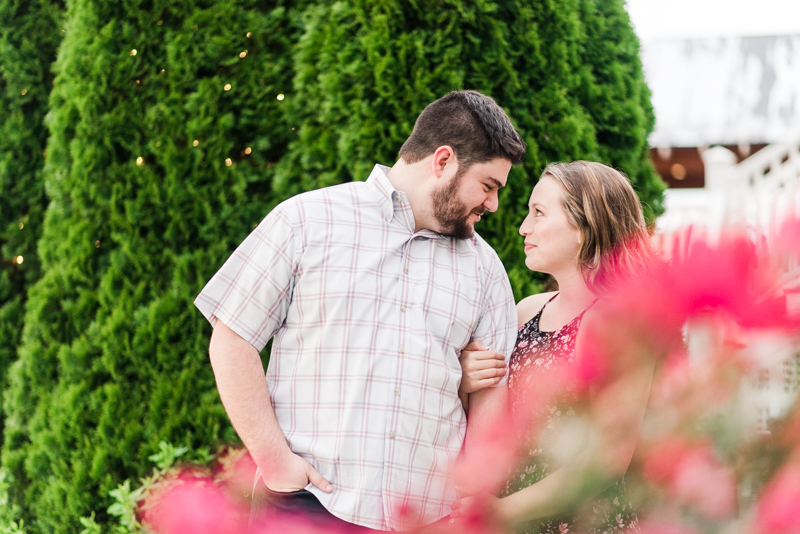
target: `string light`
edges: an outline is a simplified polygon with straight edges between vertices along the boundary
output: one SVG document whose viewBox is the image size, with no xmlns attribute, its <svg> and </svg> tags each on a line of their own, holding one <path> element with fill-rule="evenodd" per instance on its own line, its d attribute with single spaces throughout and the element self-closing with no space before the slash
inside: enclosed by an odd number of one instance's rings
<svg viewBox="0 0 800 534">
<path fill-rule="evenodd" d="M 24 224 L 25 223 L 21 222 L 19 224 L 19 228 L 21 231 L 24 227 Z"/>
<path fill-rule="evenodd" d="M 136 49 L 132 49 L 130 53 L 131 56 L 135 56 L 137 55 L 137 51 Z"/>
<path fill-rule="evenodd" d="M 280 101 L 284 100 L 285 96 L 284 94 L 278 94 L 276 98 Z"/>
<path fill-rule="evenodd" d="M 23 89 L 21 92 L 22 96 L 25 96 L 27 93 L 27 89 Z"/>
<path fill-rule="evenodd" d="M 135 80 L 135 85 L 139 85 L 141 84 L 140 80 L 136 79 L 138 80 Z"/>
<path fill-rule="evenodd" d="M 252 151 L 251 147 L 247 147 L 244 152 L 249 155 Z"/>
<path fill-rule="evenodd" d="M 226 158 L 225 162 L 226 166 L 231 166 L 232 164 L 232 160 L 230 158 Z"/>
<path fill-rule="evenodd" d="M 165 69 L 163 69 L 159 72 L 164 73 L 165 71 Z"/>
<path fill-rule="evenodd" d="M 163 24 L 163 20 L 158 20 L 157 25 L 161 26 Z"/>
<path fill-rule="evenodd" d="M 199 145 L 199 141 L 198 140 L 194 140 L 192 143 L 195 147 Z"/>
<path fill-rule="evenodd" d="M 96 248 L 100 248 L 100 241 L 98 240 L 96 241 L 95 242 L 95 246 Z"/>
<path fill-rule="evenodd" d="M 239 54 L 240 59 L 241 58 L 245 58 L 248 52 L 246 49 Z"/>
<path fill-rule="evenodd" d="M 19 265 L 23 263 L 24 259 L 23 256 L 20 255 L 15 258 L 15 262 Z"/>
<path fill-rule="evenodd" d="M 143 157 L 139 156 L 141 157 L 137 157 L 136 162 L 137 165 L 141 165 L 145 162 L 144 161 Z"/>
<path fill-rule="evenodd" d="M 247 32 L 246 35 L 247 38 L 250 38 L 251 36 L 251 32 Z"/>
<path fill-rule="evenodd" d="M 232 87 L 231 84 L 227 84 L 223 87 L 224 91 L 229 91 L 231 88 Z"/>
</svg>

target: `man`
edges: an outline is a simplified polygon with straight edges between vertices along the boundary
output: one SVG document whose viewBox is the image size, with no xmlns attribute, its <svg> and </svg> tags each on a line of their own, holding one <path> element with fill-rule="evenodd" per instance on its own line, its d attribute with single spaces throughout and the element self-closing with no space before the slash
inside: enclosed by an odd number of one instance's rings
<svg viewBox="0 0 800 534">
<path fill-rule="evenodd" d="M 501 405 L 505 387 L 487 388 L 470 396 L 470 431 L 458 394 L 461 377 L 459 351 L 473 339 L 508 356 L 516 337 L 516 314 L 508 278 L 497 255 L 473 230 L 483 213 L 498 208 L 498 189 L 505 185 L 511 165 L 521 163 L 526 147 L 503 111 L 492 99 L 472 90 L 451 93 L 426 107 L 400 151 L 400 159 L 391 169 L 377 164 L 366 182 L 354 182 L 297 195 L 276 207 L 229 258 L 194 302 L 214 326 L 209 352 L 220 395 L 232 423 L 258 467 L 264 484 L 257 484 L 275 506 L 374 529 L 401 530 L 432 523 L 448 515 L 456 494 L 448 475 L 467 434 L 474 436 Z M 274 335 L 266 382 L 259 352 Z"/>
</svg>

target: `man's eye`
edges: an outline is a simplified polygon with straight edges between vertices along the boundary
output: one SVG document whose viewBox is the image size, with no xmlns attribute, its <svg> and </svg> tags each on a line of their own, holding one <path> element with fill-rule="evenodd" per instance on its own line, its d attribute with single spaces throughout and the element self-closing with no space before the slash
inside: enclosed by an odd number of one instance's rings
<svg viewBox="0 0 800 534">
<path fill-rule="evenodd" d="M 537 217 L 543 214 L 542 213 L 540 210 L 536 209 L 535 212 L 535 216 L 537 216 Z"/>
<path fill-rule="evenodd" d="M 491 190 L 491 186 L 487 185 L 488 184 L 483 184 L 484 190 L 486 192 L 490 192 Z"/>
</svg>

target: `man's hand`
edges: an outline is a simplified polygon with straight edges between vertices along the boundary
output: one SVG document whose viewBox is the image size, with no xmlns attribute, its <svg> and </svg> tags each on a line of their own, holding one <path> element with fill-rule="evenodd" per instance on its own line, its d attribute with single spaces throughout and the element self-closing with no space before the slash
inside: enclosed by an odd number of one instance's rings
<svg viewBox="0 0 800 534">
<path fill-rule="evenodd" d="M 287 493 L 303 489 L 309 482 L 326 493 L 332 492 L 333 487 L 310 463 L 301 457 L 289 451 L 275 462 L 271 462 L 273 468 L 268 471 L 262 471 L 262 479 L 269 490 L 276 492 Z"/>
<path fill-rule="evenodd" d="M 256 349 L 218 319 L 215 326 L 209 350 L 210 357 L 221 399 L 234 427 L 260 469 L 267 488 L 277 492 L 290 492 L 302 489 L 310 482 L 323 491 L 331 492 L 333 488 L 306 460 L 292 452 L 277 421 L 270 399 L 261 359 Z"/>
</svg>

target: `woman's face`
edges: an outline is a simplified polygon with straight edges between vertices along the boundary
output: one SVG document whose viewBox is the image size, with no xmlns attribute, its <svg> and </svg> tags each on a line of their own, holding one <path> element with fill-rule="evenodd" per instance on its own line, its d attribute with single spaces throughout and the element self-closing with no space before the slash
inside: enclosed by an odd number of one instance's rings
<svg viewBox="0 0 800 534">
<path fill-rule="evenodd" d="M 570 224 L 562 201 L 565 191 L 559 182 L 549 176 L 543 176 L 533 190 L 529 203 L 529 213 L 524 220 L 518 232 L 524 237 L 526 259 L 525 263 L 529 269 L 554 275 L 558 273 L 577 268 L 580 245 L 580 231 Z"/>
</svg>

